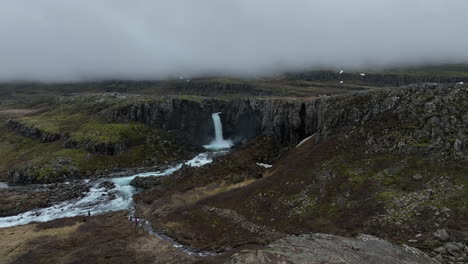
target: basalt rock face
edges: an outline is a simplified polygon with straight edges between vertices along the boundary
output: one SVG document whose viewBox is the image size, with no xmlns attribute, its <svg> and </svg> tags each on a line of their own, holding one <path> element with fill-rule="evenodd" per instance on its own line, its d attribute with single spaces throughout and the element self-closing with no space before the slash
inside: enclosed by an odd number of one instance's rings
<svg viewBox="0 0 468 264">
<path fill-rule="evenodd" d="M 442 156 L 459 159 L 468 159 L 468 138 L 466 134 L 468 130 L 468 88 L 455 85 L 447 85 L 425 84 L 392 89 L 385 89 L 332 97 L 326 97 L 304 101 L 295 100 L 251 99 L 243 99 L 232 101 L 228 105 L 222 115 L 225 126 L 225 133 L 231 137 L 239 136 L 244 137 L 250 137 L 257 134 L 261 134 L 275 137 L 284 145 L 295 144 L 306 137 L 315 134 L 317 142 L 322 142 L 344 127 L 361 129 L 352 132 L 367 138 L 367 143 L 377 151 L 391 151 L 410 152 L 422 149 L 427 152 L 438 153 Z M 378 119 L 387 119 L 377 123 Z M 375 127 L 368 127 L 371 123 Z"/>
<path fill-rule="evenodd" d="M 83 148 L 87 150 L 89 152 L 94 154 L 113 155 L 119 155 L 127 151 L 128 147 L 126 143 L 121 142 L 111 143 L 105 143 L 85 142 L 81 142 L 69 139 L 64 144 L 65 149 L 66 148 Z"/>
<path fill-rule="evenodd" d="M 436 155 L 442 158 L 461 159 L 468 159 L 468 140 L 466 134 L 468 130 L 468 88 L 454 85 L 435 85 L 427 84 L 395 89 L 382 90 L 345 96 L 332 97 L 324 99 L 320 105 L 318 117 L 317 140 L 320 142 L 333 135 L 337 128 L 344 127 L 352 127 L 351 134 L 358 135 L 364 138 L 368 146 L 375 152 L 398 152 L 407 153 L 416 152 Z"/>
<path fill-rule="evenodd" d="M 374 145 L 376 149 L 396 150 L 406 152 L 421 148 L 433 152 L 442 151 L 443 155 L 463 159 L 468 156 L 468 138 L 466 134 L 468 130 L 468 95 L 467 88 L 457 85 L 425 84 L 398 88 L 384 89 L 330 97 L 324 97 L 307 100 L 265 99 L 250 98 L 227 101 L 213 99 L 209 100 L 195 101 L 171 98 L 123 107 L 113 112 L 110 118 L 114 121 L 132 121 L 141 122 L 158 128 L 180 130 L 188 133 L 194 141 L 201 145 L 209 142 L 213 135 L 212 113 L 220 111 L 225 137 L 240 140 L 251 138 L 257 135 L 273 136 L 284 146 L 292 145 L 315 133 L 317 142 L 322 142 L 341 128 L 361 126 L 385 115 L 394 120 L 394 128 L 385 127 L 377 131 L 356 131 L 369 139 L 368 143 Z M 386 135 L 383 131 L 392 132 L 393 136 Z"/>
<path fill-rule="evenodd" d="M 284 145 L 296 143 L 302 139 L 316 132 L 318 125 L 318 108 L 320 104 L 320 100 L 301 101 L 294 100 L 272 99 L 256 99 L 251 98 L 247 99 L 242 99 L 231 101 L 221 115 L 225 123 L 225 133 L 230 137 L 234 137 L 239 136 L 243 138 L 249 138 L 259 134 L 267 136 L 273 136 Z"/>
<path fill-rule="evenodd" d="M 158 128 L 169 130 L 181 130 L 190 135 L 192 139 L 199 144 L 209 143 L 214 136 L 213 128 L 212 113 L 221 112 L 221 116 L 225 137 L 237 140 L 249 139 L 257 135 L 275 136 L 279 141 L 285 145 L 296 142 L 308 135 L 315 132 L 317 125 L 317 112 L 318 100 L 302 102 L 292 100 L 272 99 L 257 99 L 253 98 L 243 99 L 236 99 L 229 102 L 215 99 L 195 101 L 172 98 L 167 98 L 162 100 L 148 102 L 123 107 L 112 112 L 110 119 L 114 122 L 126 122 L 130 121 L 139 122 Z"/>
<path fill-rule="evenodd" d="M 127 122 L 129 121 L 140 122 L 156 128 L 167 130 L 179 130 L 184 132 L 189 135 L 194 142 L 198 142 L 202 144 L 209 143 L 213 133 L 212 113 L 222 110 L 226 102 L 219 100 L 208 100 L 196 101 L 173 98 L 164 98 L 144 103 L 140 103 L 122 107 L 112 112 L 109 118 L 115 122 Z"/>
<path fill-rule="evenodd" d="M 26 137 L 35 139 L 39 139 L 43 143 L 56 141 L 61 139 L 62 135 L 59 134 L 49 133 L 39 129 L 33 126 L 28 126 L 17 121 L 9 119 L 6 123 L 9 128 L 13 131 L 14 131 Z"/>
</svg>

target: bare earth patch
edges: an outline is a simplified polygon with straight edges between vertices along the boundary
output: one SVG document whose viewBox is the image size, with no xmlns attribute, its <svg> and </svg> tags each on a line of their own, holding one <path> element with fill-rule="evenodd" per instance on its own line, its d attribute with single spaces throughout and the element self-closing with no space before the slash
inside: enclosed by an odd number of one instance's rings
<svg viewBox="0 0 468 264">
<path fill-rule="evenodd" d="M 0 118 L 14 118 L 26 116 L 34 115 L 42 113 L 46 111 L 48 109 L 44 108 L 38 108 L 36 109 L 6 109 L 0 110 Z"/>
</svg>

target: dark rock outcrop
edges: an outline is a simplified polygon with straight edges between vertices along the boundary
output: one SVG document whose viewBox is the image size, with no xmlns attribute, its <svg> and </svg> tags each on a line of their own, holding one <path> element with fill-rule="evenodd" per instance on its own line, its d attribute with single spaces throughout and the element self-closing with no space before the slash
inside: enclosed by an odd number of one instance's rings
<svg viewBox="0 0 468 264">
<path fill-rule="evenodd" d="M 67 148 L 83 148 L 87 150 L 89 152 L 94 154 L 113 155 L 119 155 L 127 151 L 128 150 L 128 146 L 127 144 L 123 142 L 108 143 L 100 142 L 102 143 L 90 142 L 82 142 L 69 139 L 64 143 L 64 147 Z"/>
<path fill-rule="evenodd" d="M 60 202 L 76 198 L 82 197 L 85 193 L 89 191 L 89 186 L 83 182 L 73 181 L 75 182 L 60 183 L 45 185 L 35 185 L 31 186 L 0 189 L 0 217 L 16 215 L 33 209 L 47 207 Z"/>
<path fill-rule="evenodd" d="M 63 137 L 66 137 L 66 135 L 57 134 L 51 133 L 49 133 L 38 128 L 33 126 L 29 126 L 17 121 L 10 119 L 8 120 L 7 120 L 6 124 L 11 130 L 16 132 L 26 137 L 35 139 L 39 139 L 42 143 L 51 142 L 59 140 Z"/>
<path fill-rule="evenodd" d="M 163 180 L 163 178 L 161 177 L 154 176 L 151 176 L 147 177 L 136 177 L 132 180 L 130 184 L 135 187 L 145 189 L 149 189 L 155 186 L 157 186 L 161 184 Z"/>
<path fill-rule="evenodd" d="M 251 250 L 244 250 L 231 256 L 225 263 L 233 264 L 242 263 L 246 264 L 279 263 L 306 264 L 332 263 L 343 264 L 354 264 L 371 263 L 392 264 L 396 263 L 409 264 L 437 264 L 438 262 L 432 259 L 420 250 L 404 245 L 400 246 L 394 245 L 388 242 L 369 235 L 362 235 L 355 238 L 348 238 L 324 234 L 313 234 L 309 235 L 291 236 L 276 241 L 269 245 L 265 249 Z"/>
<path fill-rule="evenodd" d="M 201 145 L 207 143 L 211 140 L 213 134 L 213 126 L 211 117 L 212 113 L 220 111 L 227 102 L 219 100 L 208 100 L 196 101 L 174 98 L 168 98 L 163 98 L 151 101 L 147 103 L 138 103 L 122 107 L 112 112 L 108 118 L 114 122 L 127 122 L 129 121 L 140 122 L 156 128 L 167 130 L 179 130 L 184 132 L 191 137 L 194 142 L 198 142 Z"/>
<path fill-rule="evenodd" d="M 468 98 L 467 88 L 457 85 L 425 84 L 398 88 L 384 89 L 330 97 L 324 97 L 306 100 L 268 99 L 249 98 L 232 100 L 228 102 L 214 99 L 197 101 L 169 98 L 122 107 L 111 114 L 111 120 L 120 122 L 131 121 L 141 122 L 157 128 L 181 130 L 188 133 L 193 141 L 201 145 L 209 142 L 213 136 L 213 128 L 211 116 L 212 112 L 221 112 L 225 137 L 237 140 L 243 140 L 259 135 L 273 136 L 284 146 L 295 144 L 315 133 L 317 142 L 321 142 L 335 133 L 335 130 L 344 127 L 353 127 L 364 124 L 383 114 L 395 117 L 398 122 L 404 122 L 414 130 L 409 136 L 425 142 L 412 144 L 386 138 L 375 144 L 382 145 L 400 144 L 400 150 L 411 150 L 411 146 L 428 146 L 428 150 L 434 152 L 441 151 L 446 155 L 462 159 L 466 157 L 468 152 L 466 131 L 468 127 L 466 110 Z"/>
<path fill-rule="evenodd" d="M 228 136 L 250 137 L 257 134 L 261 134 L 275 137 L 284 145 L 295 144 L 306 137 L 315 134 L 317 142 L 321 142 L 334 134 L 336 130 L 342 127 L 353 127 L 365 124 L 383 115 L 390 116 L 396 119 L 395 128 L 405 134 L 405 138 L 394 138 L 390 140 L 388 136 L 380 134 L 378 139 L 373 135 L 364 135 L 370 138 L 369 144 L 373 144 L 378 148 L 392 148 L 399 151 L 410 151 L 416 147 L 423 147 L 433 153 L 442 152 L 444 156 L 461 159 L 468 157 L 468 142 L 466 134 L 468 127 L 467 115 L 468 103 L 468 89 L 459 86 L 434 84 L 427 84 L 391 89 L 386 89 L 340 96 L 320 98 L 306 101 L 294 100 L 242 99 L 231 101 L 223 113 L 223 118 Z"/>
<path fill-rule="evenodd" d="M 9 184 L 23 184 L 50 183 L 61 182 L 65 181 L 69 179 L 75 179 L 80 177 L 80 173 L 77 167 L 73 163 L 72 161 L 66 158 L 58 158 L 50 163 L 39 164 L 28 166 L 21 168 L 15 168 L 8 171 L 7 180 Z"/>
</svg>

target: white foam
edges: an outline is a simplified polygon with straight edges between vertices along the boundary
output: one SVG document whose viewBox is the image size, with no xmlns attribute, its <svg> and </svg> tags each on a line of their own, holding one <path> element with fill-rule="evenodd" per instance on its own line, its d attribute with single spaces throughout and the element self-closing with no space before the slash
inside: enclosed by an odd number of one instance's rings
<svg viewBox="0 0 468 264">
<path fill-rule="evenodd" d="M 233 145 L 231 141 L 223 139 L 223 133 L 221 121 L 219 113 L 213 113 L 212 115 L 215 131 L 215 139 L 210 144 L 203 147 L 214 151 L 199 154 L 192 159 L 184 163 L 178 164 L 163 171 L 150 172 L 140 173 L 128 176 L 98 180 L 93 182 L 87 179 L 83 181 L 91 185 L 90 191 L 86 193 L 84 197 L 77 199 L 66 201 L 47 208 L 36 209 L 14 216 L 0 218 L 0 227 L 8 227 L 26 224 L 35 221 L 40 222 L 44 222 L 60 218 L 84 215 L 91 213 L 92 215 L 121 210 L 131 209 L 134 205 L 133 196 L 137 189 L 129 184 L 135 177 L 164 176 L 170 175 L 176 171 L 181 169 L 184 164 L 193 167 L 200 167 L 212 162 L 214 156 L 225 154 L 229 148 Z M 111 190 L 107 190 L 99 187 L 102 182 L 107 180 L 113 182 L 116 186 Z"/>
<path fill-rule="evenodd" d="M 191 160 L 187 161 L 185 164 L 193 167 L 199 167 L 203 166 L 212 162 L 212 159 L 210 153 L 201 153 Z"/>
<path fill-rule="evenodd" d="M 223 136 L 223 130 L 221 120 L 219 114 L 221 113 L 213 113 L 212 116 L 214 126 L 215 138 L 209 145 L 207 145 L 203 146 L 207 149 L 212 150 L 217 150 L 228 149 L 232 147 L 233 143 L 229 140 L 225 140 Z"/>
<path fill-rule="evenodd" d="M 132 197 L 137 189 L 129 184 L 135 177 L 164 176 L 170 175 L 176 171 L 182 168 L 183 164 L 178 164 L 163 171 L 149 172 L 135 174 L 130 176 L 98 180 L 93 182 L 84 180 L 91 185 L 90 191 L 86 193 L 84 197 L 63 202 L 47 208 L 36 209 L 14 216 L 0 218 L 0 228 L 27 224 L 33 222 L 45 222 L 60 218 L 84 215 L 88 215 L 88 212 L 94 215 L 109 212 L 129 209 L 135 204 Z M 185 163 L 187 166 L 199 167 L 211 163 L 214 153 L 201 153 Z M 107 180 L 114 183 L 115 187 L 110 191 L 99 187 L 102 182 Z"/>
</svg>

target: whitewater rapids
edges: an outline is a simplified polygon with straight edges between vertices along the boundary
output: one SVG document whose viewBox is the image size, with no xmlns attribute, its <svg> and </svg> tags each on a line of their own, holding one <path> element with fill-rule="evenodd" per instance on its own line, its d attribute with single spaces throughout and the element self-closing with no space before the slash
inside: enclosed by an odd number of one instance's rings
<svg viewBox="0 0 468 264">
<path fill-rule="evenodd" d="M 45 222 L 60 218 L 88 215 L 88 213 L 95 215 L 115 211 L 132 209 L 134 205 L 133 196 L 137 189 L 129 184 L 136 177 L 160 176 L 161 177 L 170 175 L 182 168 L 183 164 L 194 167 L 199 167 L 212 162 L 213 155 L 220 154 L 219 152 L 206 152 L 198 155 L 187 162 L 178 164 L 163 171 L 141 173 L 125 177 L 109 178 L 96 180 L 91 182 L 87 180 L 91 186 L 90 191 L 86 193 L 84 197 L 59 203 L 50 207 L 36 209 L 13 216 L 5 217 L 0 217 L 0 228 L 9 227 L 27 224 L 33 222 Z M 109 181 L 114 183 L 115 187 L 109 190 L 99 186 L 103 181 Z M 116 198 L 111 198 L 112 195 Z"/>
</svg>

